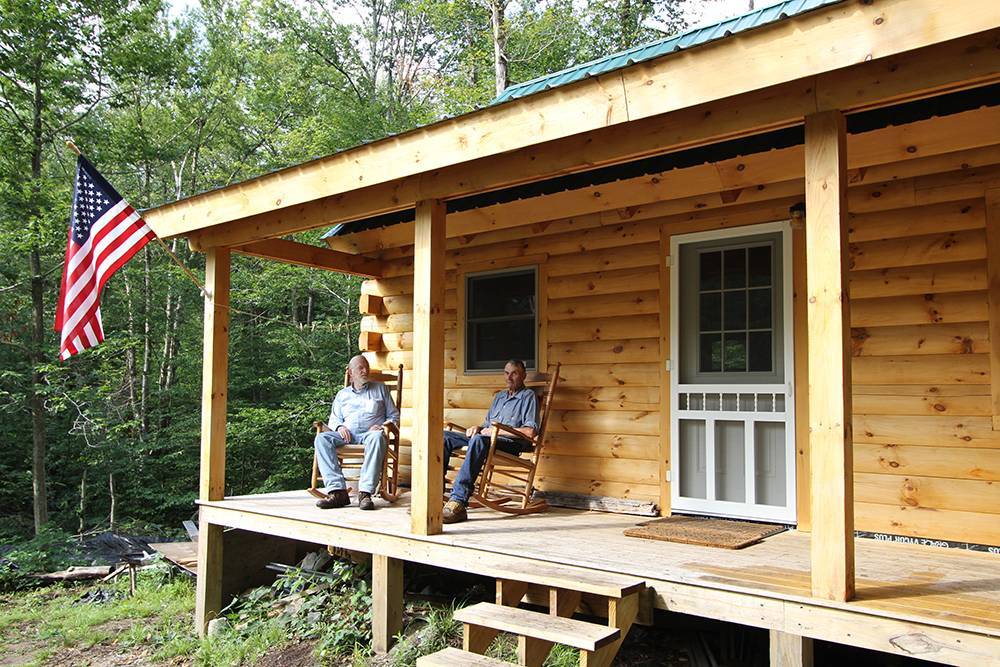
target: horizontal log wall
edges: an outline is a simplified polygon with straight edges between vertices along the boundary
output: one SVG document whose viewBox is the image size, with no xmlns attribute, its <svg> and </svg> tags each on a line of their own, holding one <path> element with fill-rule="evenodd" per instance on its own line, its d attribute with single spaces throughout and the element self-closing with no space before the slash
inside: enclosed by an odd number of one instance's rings
<svg viewBox="0 0 1000 667">
<path fill-rule="evenodd" d="M 855 434 L 856 522 L 857 529 L 1000 545 L 1000 433 L 992 430 L 984 192 L 1000 183 L 1000 145 L 889 163 L 853 171 L 849 196 Z M 679 212 L 668 202 L 449 238 L 447 260 L 445 418 L 468 425 L 480 421 L 500 378 L 460 378 L 457 357 L 456 280 L 463 266 L 481 270 L 495 261 L 513 257 L 544 257 L 547 272 L 546 345 L 548 363 L 563 362 L 563 378 L 537 483 L 546 490 L 660 502 L 659 467 L 662 401 L 660 362 L 660 308 L 661 226 L 672 234 L 781 219 L 802 190 L 801 180 L 772 183 L 764 175 L 756 185 L 717 196 L 701 196 L 693 212 Z M 381 336 L 361 336 L 369 361 L 378 366 L 410 365 L 412 338 L 412 249 L 396 247 L 384 250 L 385 277 L 364 283 L 363 293 L 382 297 L 381 313 L 364 316 L 361 329 Z M 797 467 L 800 478 L 807 476 L 808 444 L 799 442 Z M 799 514 L 808 527 L 807 502 L 799 485 Z M 404 403 L 403 434 L 406 442 L 410 429 Z M 670 215 L 655 215 L 658 206 Z"/>
<path fill-rule="evenodd" d="M 976 188 L 953 188 L 954 176 L 925 177 L 927 195 L 940 186 L 955 193 L 935 196 L 935 203 L 852 213 L 850 230 L 855 454 L 855 508 L 857 529 L 1000 545 L 1000 432 L 993 431 L 992 420 L 985 201 Z"/>
</svg>

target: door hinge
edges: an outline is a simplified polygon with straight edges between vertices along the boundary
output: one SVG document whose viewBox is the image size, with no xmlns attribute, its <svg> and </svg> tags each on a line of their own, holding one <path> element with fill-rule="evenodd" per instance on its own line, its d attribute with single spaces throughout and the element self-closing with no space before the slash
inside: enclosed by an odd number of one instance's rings
<svg viewBox="0 0 1000 667">
<path fill-rule="evenodd" d="M 668 469 L 666 472 L 665 479 L 666 482 L 671 482 L 671 470 Z"/>
<path fill-rule="evenodd" d="M 672 264 L 672 258 L 670 255 L 666 255 L 664 259 L 665 265 L 665 266 L 670 267 Z"/>
<path fill-rule="evenodd" d="M 666 360 L 665 363 L 665 370 L 669 372 L 670 370 L 671 372 L 671 360 Z"/>
</svg>

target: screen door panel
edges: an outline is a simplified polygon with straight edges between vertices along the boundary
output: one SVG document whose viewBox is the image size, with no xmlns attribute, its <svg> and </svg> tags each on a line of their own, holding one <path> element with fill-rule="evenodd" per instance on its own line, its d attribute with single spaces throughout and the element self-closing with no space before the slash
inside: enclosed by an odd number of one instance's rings
<svg viewBox="0 0 1000 667">
<path fill-rule="evenodd" d="M 672 240 L 671 305 L 671 349 L 676 351 L 671 376 L 671 497 L 674 510 L 764 520 L 794 521 L 794 442 L 792 369 L 790 240 L 787 226 L 779 223 L 752 227 L 753 234 L 711 233 L 686 235 Z"/>
</svg>

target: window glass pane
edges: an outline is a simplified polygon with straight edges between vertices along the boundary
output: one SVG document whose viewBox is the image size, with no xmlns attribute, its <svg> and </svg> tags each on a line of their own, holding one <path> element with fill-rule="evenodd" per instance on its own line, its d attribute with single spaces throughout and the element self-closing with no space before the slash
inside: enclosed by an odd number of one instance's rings
<svg viewBox="0 0 1000 667">
<path fill-rule="evenodd" d="M 535 311 L 535 287 L 534 271 L 530 271 L 469 278 L 468 287 L 469 299 L 468 316 L 472 318 L 518 315 L 532 315 Z"/>
<path fill-rule="evenodd" d="M 724 330 L 735 330 L 746 329 L 746 291 L 741 291 L 724 292 Z"/>
<path fill-rule="evenodd" d="M 772 285 L 772 264 L 771 259 L 772 249 L 770 245 L 753 247 L 748 250 L 749 258 L 748 275 L 749 273 L 749 285 L 752 287 Z"/>
<path fill-rule="evenodd" d="M 746 283 L 746 250 L 742 248 L 737 249 L 726 250 L 724 254 L 724 287 L 728 289 L 745 287 Z"/>
<path fill-rule="evenodd" d="M 749 332 L 749 371 L 754 372 L 768 372 L 772 371 L 773 356 L 772 351 L 772 335 L 770 331 L 764 332 Z"/>
<path fill-rule="evenodd" d="M 772 306 L 771 288 L 759 289 L 749 290 L 749 328 L 754 329 L 768 329 L 772 328 L 772 320 L 771 316 Z"/>
<path fill-rule="evenodd" d="M 514 358 L 522 359 L 530 369 L 535 366 L 536 330 L 536 300 L 535 269 L 467 277 L 466 285 L 466 353 L 465 368 L 473 370 L 501 369 L 507 360 Z"/>
<path fill-rule="evenodd" d="M 722 294 L 718 292 L 706 293 L 700 295 L 700 331 L 718 331 L 722 329 L 721 319 L 722 299 Z"/>
<path fill-rule="evenodd" d="M 721 288 L 722 260 L 722 252 L 706 252 L 700 254 L 700 290 L 712 290 Z"/>
<path fill-rule="evenodd" d="M 534 366 L 534 319 L 522 319 L 507 321 L 500 324 L 489 322 L 468 324 L 470 355 L 469 368 L 478 369 L 501 368 L 511 358 L 521 358 L 529 368 Z"/>
<path fill-rule="evenodd" d="M 722 339 L 721 334 L 704 334 L 700 336 L 700 351 L 699 372 L 720 372 L 722 369 Z"/>
<path fill-rule="evenodd" d="M 746 334 L 742 332 L 738 333 L 727 333 L 724 338 L 723 347 L 723 367 L 725 371 L 746 371 Z"/>
</svg>

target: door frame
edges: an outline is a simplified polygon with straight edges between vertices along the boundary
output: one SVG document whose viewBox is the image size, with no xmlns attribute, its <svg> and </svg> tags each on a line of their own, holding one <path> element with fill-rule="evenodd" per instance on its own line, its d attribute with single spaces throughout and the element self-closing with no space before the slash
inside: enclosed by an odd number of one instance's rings
<svg viewBox="0 0 1000 667">
<path fill-rule="evenodd" d="M 791 222 L 786 220 L 716 230 L 674 235 L 670 237 L 670 349 L 673 355 L 680 355 L 680 247 L 687 244 L 781 232 L 782 308 L 782 352 L 784 363 L 784 383 L 774 385 L 747 383 L 743 393 L 764 392 L 783 392 L 785 411 L 782 419 L 766 419 L 768 413 L 753 413 L 755 421 L 778 421 L 785 424 L 785 472 L 786 506 L 775 506 L 719 500 L 697 499 L 680 496 L 680 458 L 679 425 L 680 421 L 679 388 L 680 362 L 670 362 L 669 405 L 670 463 L 669 476 L 672 512 L 677 512 L 771 521 L 793 524 L 797 521 L 796 467 L 794 320 L 793 297 L 793 239 Z M 715 442 L 706 432 L 706 460 L 714 460 L 714 450 L 709 457 L 709 442 Z M 744 466 L 745 481 L 754 475 L 754 468 Z M 706 496 L 710 473 L 706 461 Z M 697 418 L 695 413 L 686 410 L 685 417 Z M 746 441 L 751 442 L 752 432 L 748 432 Z M 732 384 L 734 389 L 742 385 Z M 700 385 L 685 385 L 695 388 Z"/>
</svg>

